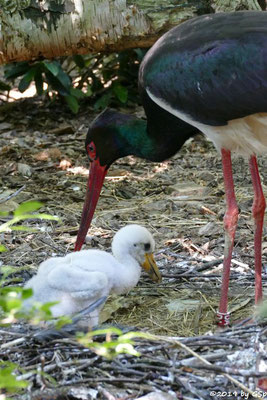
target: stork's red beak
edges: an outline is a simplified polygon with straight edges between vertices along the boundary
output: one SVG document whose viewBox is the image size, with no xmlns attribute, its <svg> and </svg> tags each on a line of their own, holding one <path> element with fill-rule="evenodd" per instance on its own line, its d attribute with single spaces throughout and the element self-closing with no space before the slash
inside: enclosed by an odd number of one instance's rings
<svg viewBox="0 0 267 400">
<path fill-rule="evenodd" d="M 91 161 L 87 187 L 87 191 L 80 225 L 74 250 L 79 251 L 84 243 L 86 235 L 90 226 L 103 184 L 108 168 L 107 166 L 101 166 L 98 159 Z"/>
</svg>

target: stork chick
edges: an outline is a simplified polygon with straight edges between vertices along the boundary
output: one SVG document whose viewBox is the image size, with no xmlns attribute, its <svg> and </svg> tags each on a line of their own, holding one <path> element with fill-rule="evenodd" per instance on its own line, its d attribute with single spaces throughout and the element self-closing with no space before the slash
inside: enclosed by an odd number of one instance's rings
<svg viewBox="0 0 267 400">
<path fill-rule="evenodd" d="M 135 287 L 140 278 L 142 266 L 154 282 L 161 282 L 161 276 L 153 256 L 155 244 L 152 234 L 145 228 L 138 225 L 127 225 L 116 233 L 112 242 L 112 255 L 107 252 L 93 249 L 70 253 L 64 257 L 53 257 L 41 263 L 37 274 L 26 283 L 25 287 L 33 289 L 33 296 L 24 302 L 27 309 L 36 302 L 42 303 L 53 302 L 59 302 L 52 306 L 51 311 L 54 317 L 65 315 L 70 316 L 82 310 L 98 299 L 111 293 L 122 294 Z M 99 312 L 103 305 L 102 305 L 89 315 L 89 326 L 92 327 L 98 324 Z"/>
</svg>

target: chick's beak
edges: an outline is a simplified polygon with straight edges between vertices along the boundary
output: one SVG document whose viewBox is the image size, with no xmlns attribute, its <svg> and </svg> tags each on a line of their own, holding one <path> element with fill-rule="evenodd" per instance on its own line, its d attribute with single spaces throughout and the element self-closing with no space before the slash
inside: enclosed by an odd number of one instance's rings
<svg viewBox="0 0 267 400">
<path fill-rule="evenodd" d="M 145 256 L 145 261 L 142 265 L 142 266 L 148 274 L 153 281 L 159 283 L 161 282 L 162 278 L 157 265 L 154 259 L 153 253 L 146 253 Z"/>
</svg>

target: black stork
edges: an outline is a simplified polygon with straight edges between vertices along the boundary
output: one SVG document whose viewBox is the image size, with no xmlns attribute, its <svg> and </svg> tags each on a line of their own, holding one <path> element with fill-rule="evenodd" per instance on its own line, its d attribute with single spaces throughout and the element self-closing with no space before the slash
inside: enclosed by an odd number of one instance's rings
<svg viewBox="0 0 267 400">
<path fill-rule="evenodd" d="M 254 245 L 255 249 L 255 302 L 262 300 L 262 237 L 265 203 L 258 170 L 256 155 L 267 152 L 267 13 L 254 11 L 233 12 L 205 15 L 189 20 L 172 29 L 161 37 L 147 53 L 140 67 L 139 78 L 140 93 L 147 118 L 147 121 L 113 111 L 107 110 L 98 116 L 89 129 L 86 140 L 86 148 L 91 164 L 86 197 L 75 249 L 79 251 L 82 246 L 93 216 L 107 170 L 114 161 L 127 155 L 134 155 L 148 160 L 160 162 L 174 155 L 188 138 L 192 136 L 199 130 L 212 140 L 217 149 L 221 152 L 227 207 L 224 219 L 225 242 L 221 297 L 218 316 L 220 326 L 229 324 L 229 314 L 227 310 L 230 267 L 235 234 L 238 217 L 238 208 L 235 196 L 231 159 L 231 151 L 236 152 L 248 157 L 254 192 L 252 211 L 255 223 Z"/>
</svg>

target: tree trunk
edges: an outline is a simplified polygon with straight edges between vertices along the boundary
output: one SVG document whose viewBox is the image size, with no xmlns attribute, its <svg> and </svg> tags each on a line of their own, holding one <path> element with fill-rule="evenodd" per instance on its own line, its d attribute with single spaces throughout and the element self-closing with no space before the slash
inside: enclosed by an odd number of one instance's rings
<svg viewBox="0 0 267 400">
<path fill-rule="evenodd" d="M 177 5 L 177 0 L 127 0 L 77 0 L 0 0 L 0 64 L 16 61 L 29 60 L 103 51 L 118 51 L 129 48 L 138 47 L 150 47 L 163 32 L 191 17 L 210 12 L 229 11 L 240 9 L 252 9 L 257 10 L 261 9 L 257 0 L 182 0 Z"/>
</svg>

